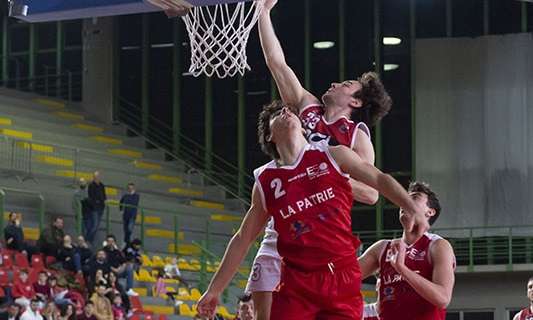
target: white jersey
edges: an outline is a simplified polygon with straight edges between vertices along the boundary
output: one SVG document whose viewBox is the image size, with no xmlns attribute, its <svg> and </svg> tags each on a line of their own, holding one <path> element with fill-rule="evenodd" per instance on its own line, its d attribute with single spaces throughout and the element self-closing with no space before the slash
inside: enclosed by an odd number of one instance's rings
<svg viewBox="0 0 533 320">
<path fill-rule="evenodd" d="M 276 258 L 281 259 L 277 250 L 277 242 L 278 234 L 274 228 L 274 219 L 271 217 L 269 220 L 267 225 L 265 229 L 265 233 L 259 249 L 256 256 L 268 256 Z"/>
</svg>

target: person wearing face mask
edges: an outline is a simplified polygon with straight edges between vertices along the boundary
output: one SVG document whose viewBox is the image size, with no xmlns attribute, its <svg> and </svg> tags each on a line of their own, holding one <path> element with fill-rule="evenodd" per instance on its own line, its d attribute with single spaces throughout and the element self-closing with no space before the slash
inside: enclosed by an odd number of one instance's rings
<svg viewBox="0 0 533 320">
<path fill-rule="evenodd" d="M 136 193 L 135 184 L 130 182 L 127 186 L 127 193 L 123 195 L 120 201 L 120 210 L 123 211 L 123 222 L 124 238 L 124 242 L 126 245 L 130 243 L 131 237 L 135 224 L 137 213 L 137 208 L 139 204 L 140 196 Z"/>
</svg>

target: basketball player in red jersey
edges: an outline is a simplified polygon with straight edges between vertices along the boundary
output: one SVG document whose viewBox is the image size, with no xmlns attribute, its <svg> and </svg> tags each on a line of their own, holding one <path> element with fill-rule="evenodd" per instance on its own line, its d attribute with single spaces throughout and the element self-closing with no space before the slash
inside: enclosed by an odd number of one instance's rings
<svg viewBox="0 0 533 320">
<path fill-rule="evenodd" d="M 529 307 L 525 308 L 518 313 L 514 316 L 513 320 L 533 320 L 533 277 L 532 277 L 528 280 L 527 287 L 527 296 L 530 302 L 530 303 Z"/>
<path fill-rule="evenodd" d="M 268 105 L 261 114 L 259 124 L 259 139 L 264 151 L 271 155 L 274 160 L 254 171 L 256 181 L 252 194 L 252 204 L 240 228 L 230 242 L 219 269 L 198 304 L 198 312 L 204 316 L 213 317 L 221 293 L 232 279 L 250 246 L 264 227 L 270 216 L 274 217 L 274 226 L 279 235 L 277 247 L 283 262 L 279 290 L 274 296 L 271 319 L 281 320 L 288 319 L 361 319 L 363 305 L 360 290 L 360 271 L 355 255 L 360 242 L 352 235 L 350 211 L 353 199 L 350 185 L 348 181 L 349 176 L 375 188 L 392 201 L 407 210 L 403 217 L 404 223 L 411 225 L 409 230 L 427 230 L 427 224 L 422 211 L 395 180 L 364 161 L 355 152 L 344 146 L 328 147 L 326 143 L 311 146 L 302 134 L 303 129 L 297 116 L 285 108 L 281 111 Z"/>
<path fill-rule="evenodd" d="M 426 232 L 414 234 L 407 229 L 402 218 L 405 212 L 400 208 L 400 219 L 404 228 L 402 239 L 386 240 L 381 240 L 372 245 L 359 259 L 360 266 L 363 279 L 379 271 L 379 320 L 444 320 L 446 313 L 445 308 L 450 302 L 454 285 L 454 277 L 455 257 L 451 246 L 448 241 L 437 235 Z M 440 214 L 441 208 L 437 197 L 426 183 L 414 182 L 410 186 L 408 191 L 413 200 L 422 207 L 429 225 L 433 224 Z"/>
</svg>

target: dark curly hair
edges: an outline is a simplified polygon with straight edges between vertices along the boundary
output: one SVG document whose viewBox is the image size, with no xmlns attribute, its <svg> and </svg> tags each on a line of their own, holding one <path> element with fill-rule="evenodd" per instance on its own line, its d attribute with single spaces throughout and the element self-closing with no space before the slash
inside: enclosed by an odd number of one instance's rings
<svg viewBox="0 0 533 320">
<path fill-rule="evenodd" d="M 441 211 L 441 206 L 438 198 L 435 192 L 431 190 L 430 185 L 424 182 L 415 181 L 410 183 L 408 190 L 409 193 L 415 192 L 418 193 L 422 193 L 426 195 L 428 200 L 427 201 L 427 206 L 430 208 L 435 210 L 435 215 L 429 219 L 429 224 L 432 225 L 434 224 L 440 215 Z"/>
<path fill-rule="evenodd" d="M 270 129 L 270 120 L 277 114 L 281 111 L 284 106 L 281 100 L 276 100 L 268 104 L 263 106 L 263 109 L 258 118 L 258 125 L 257 130 L 259 143 L 263 152 L 271 157 L 276 160 L 280 158 L 279 154 L 274 143 L 268 140 L 268 138 L 271 134 Z"/>
<path fill-rule="evenodd" d="M 377 73 L 373 72 L 367 72 L 357 79 L 362 86 L 361 90 L 359 90 L 354 94 L 354 98 L 362 99 L 362 108 L 354 108 L 351 117 L 354 122 L 364 122 L 368 127 L 372 127 L 385 116 L 388 114 L 392 106 L 392 100 L 386 90 Z"/>
</svg>

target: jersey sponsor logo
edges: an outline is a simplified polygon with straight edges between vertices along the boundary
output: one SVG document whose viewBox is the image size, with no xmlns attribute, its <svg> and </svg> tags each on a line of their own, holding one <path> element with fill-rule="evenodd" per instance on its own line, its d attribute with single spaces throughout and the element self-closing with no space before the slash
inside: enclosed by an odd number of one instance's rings
<svg viewBox="0 0 533 320">
<path fill-rule="evenodd" d="M 251 280 L 254 281 L 259 281 L 261 277 L 261 269 L 262 267 L 260 263 L 256 262 L 253 266 L 252 269 Z"/>
<path fill-rule="evenodd" d="M 409 259 L 417 261 L 421 261 L 425 260 L 426 255 L 426 251 L 421 251 L 415 248 L 411 248 L 407 250 L 406 255 Z"/>
<path fill-rule="evenodd" d="M 335 196 L 332 186 L 322 191 L 303 198 L 289 205 L 284 209 L 279 209 L 279 212 L 282 218 L 286 219 L 296 214 L 332 199 L 336 197 Z"/>
<path fill-rule="evenodd" d="M 307 175 L 309 178 L 309 180 L 313 180 L 322 176 L 325 175 L 329 174 L 329 169 L 327 163 L 323 162 L 322 163 L 308 167 L 306 169 Z"/>
<path fill-rule="evenodd" d="M 331 137 L 327 135 L 318 132 L 314 132 L 310 130 L 306 130 L 306 135 L 305 133 L 307 140 L 311 143 L 317 143 L 325 140 L 329 145 Z"/>
<path fill-rule="evenodd" d="M 385 287 L 383 290 L 383 297 L 380 297 L 381 301 L 390 301 L 395 299 L 394 291 L 395 291 L 393 287 Z"/>
<path fill-rule="evenodd" d="M 290 227 L 291 229 L 291 233 L 293 240 L 299 237 L 303 234 L 307 233 L 311 231 L 311 227 L 302 221 L 301 220 L 297 220 L 292 223 Z"/>
</svg>

